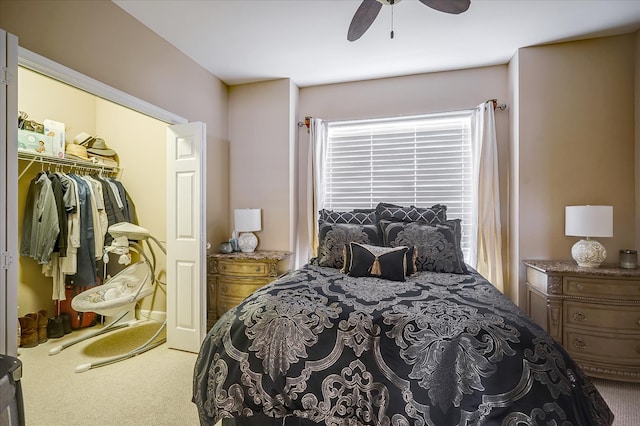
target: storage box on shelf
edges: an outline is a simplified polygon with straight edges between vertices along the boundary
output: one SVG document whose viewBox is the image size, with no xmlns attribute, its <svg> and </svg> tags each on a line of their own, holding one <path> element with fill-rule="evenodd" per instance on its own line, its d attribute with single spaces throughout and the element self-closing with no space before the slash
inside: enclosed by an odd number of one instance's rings
<svg viewBox="0 0 640 426">
<path fill-rule="evenodd" d="M 625 269 L 612 265 L 603 265 L 598 268 L 579 267 L 573 262 L 534 260 L 525 260 L 526 272 L 526 302 L 525 311 L 555 339 L 562 344 L 569 353 L 583 368 L 587 374 L 596 377 L 640 383 L 640 269 Z"/>
</svg>

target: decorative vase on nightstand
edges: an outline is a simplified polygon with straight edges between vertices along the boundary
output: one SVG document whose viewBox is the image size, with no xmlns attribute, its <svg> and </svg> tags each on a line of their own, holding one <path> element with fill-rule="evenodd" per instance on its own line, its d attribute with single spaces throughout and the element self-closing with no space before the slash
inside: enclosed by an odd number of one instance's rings
<svg viewBox="0 0 640 426">
<path fill-rule="evenodd" d="M 258 240 L 255 234 L 251 232 L 244 232 L 239 235 L 238 241 L 238 245 L 241 251 L 246 253 L 250 253 L 254 252 L 258 244 Z"/>
<path fill-rule="evenodd" d="M 607 252 L 604 246 L 596 240 L 592 240 L 588 239 L 583 239 L 574 244 L 571 251 L 573 258 L 580 267 L 597 267 L 604 262 L 607 256 Z"/>
</svg>

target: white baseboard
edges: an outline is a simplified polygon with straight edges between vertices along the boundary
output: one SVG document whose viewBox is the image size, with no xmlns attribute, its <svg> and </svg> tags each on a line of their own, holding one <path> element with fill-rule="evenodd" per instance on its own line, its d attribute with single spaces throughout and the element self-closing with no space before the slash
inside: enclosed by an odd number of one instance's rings
<svg viewBox="0 0 640 426">
<path fill-rule="evenodd" d="M 166 320 L 166 312 L 162 311 L 140 310 L 139 310 L 135 313 L 137 313 L 137 318 L 141 320 L 143 320 L 147 319 L 162 322 Z"/>
</svg>

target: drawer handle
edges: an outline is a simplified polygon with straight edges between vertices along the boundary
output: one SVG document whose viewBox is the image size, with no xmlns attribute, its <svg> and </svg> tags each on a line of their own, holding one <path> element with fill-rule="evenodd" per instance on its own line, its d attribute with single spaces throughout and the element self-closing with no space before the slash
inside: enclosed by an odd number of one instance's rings
<svg viewBox="0 0 640 426">
<path fill-rule="evenodd" d="M 587 345 L 586 344 L 582 339 L 575 339 L 574 342 L 574 347 L 581 350 L 586 348 Z"/>
<path fill-rule="evenodd" d="M 258 266 L 256 266 L 255 269 L 256 272 L 260 272 L 261 268 Z"/>
<path fill-rule="evenodd" d="M 220 268 L 223 272 L 225 270 L 227 269 L 226 265 L 221 265 Z"/>
<path fill-rule="evenodd" d="M 577 289 L 581 291 L 584 290 L 584 285 L 579 283 L 579 285 L 578 283 L 576 287 L 578 288 Z"/>
<path fill-rule="evenodd" d="M 573 313 L 573 319 L 577 321 L 582 322 L 586 321 L 586 317 L 584 313 L 580 311 Z"/>
<path fill-rule="evenodd" d="M 227 286 L 223 284 L 220 288 L 221 292 L 224 294 L 226 294 L 228 292 L 228 288 Z"/>
</svg>

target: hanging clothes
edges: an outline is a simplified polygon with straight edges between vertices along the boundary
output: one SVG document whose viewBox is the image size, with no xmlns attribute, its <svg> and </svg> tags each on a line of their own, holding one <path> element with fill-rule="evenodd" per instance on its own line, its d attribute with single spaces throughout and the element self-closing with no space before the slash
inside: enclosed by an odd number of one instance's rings
<svg viewBox="0 0 640 426">
<path fill-rule="evenodd" d="M 96 239 L 98 242 L 96 245 L 96 257 L 101 259 L 104 246 L 105 239 L 108 229 L 108 219 L 105 207 L 104 197 L 102 185 L 99 181 L 92 176 L 84 176 L 84 179 L 91 183 L 92 189 L 95 196 L 95 200 L 98 213 L 98 219 L 96 223 L 94 220 L 94 226 L 96 230 Z"/>
<path fill-rule="evenodd" d="M 47 177 L 50 179 L 53 193 L 56 204 L 56 209 L 58 216 L 59 230 L 58 237 L 54 246 L 53 253 L 58 253 L 60 257 L 66 257 L 67 240 L 68 232 L 66 208 L 64 202 L 64 193 L 65 189 L 58 175 L 47 171 Z"/>
<path fill-rule="evenodd" d="M 74 174 L 67 175 L 76 181 L 77 185 L 80 211 L 80 246 L 77 252 L 77 271 L 75 275 L 66 277 L 66 283 L 76 286 L 90 287 L 96 285 L 97 270 L 95 259 L 95 246 L 94 239 L 93 218 L 91 210 L 91 194 L 87 183 L 81 177 Z"/>
<path fill-rule="evenodd" d="M 106 178 L 98 176 L 93 177 L 102 184 L 104 205 L 107 218 L 108 226 L 121 222 L 128 222 L 138 224 L 133 202 L 120 182 L 111 178 Z M 111 243 L 114 238 L 106 232 L 104 244 L 107 245 Z M 123 192 L 124 196 L 120 196 Z M 122 192 L 120 189 L 122 186 Z"/>
<path fill-rule="evenodd" d="M 28 256 L 36 260 L 40 264 L 46 264 L 50 259 L 60 230 L 59 226 L 57 208 L 51 182 L 46 173 L 40 173 L 30 182 L 24 214 L 20 251 L 20 255 Z"/>
<path fill-rule="evenodd" d="M 67 215 L 66 219 L 68 232 L 67 239 L 67 252 L 65 257 L 59 257 L 56 263 L 56 258 L 52 255 L 52 261 L 43 268 L 43 274 L 52 278 L 52 300 L 66 300 L 65 281 L 67 275 L 75 275 L 77 271 L 77 252 L 80 246 L 80 211 L 79 207 L 80 203 L 76 184 L 75 180 L 66 175 L 61 173 L 57 173 L 65 190 L 64 197 L 64 204 Z"/>
<path fill-rule="evenodd" d="M 65 287 L 69 285 L 83 289 L 101 284 L 103 279 L 99 272 L 105 245 L 111 242 L 112 238 L 108 233 L 108 227 L 119 222 L 128 222 L 137 224 L 135 205 L 121 182 L 115 179 L 96 175 L 91 176 L 57 172 L 41 172 L 30 182 L 25 209 L 22 231 L 20 254 L 31 257 L 41 264 L 43 276 L 52 277 L 52 300 L 66 300 Z"/>
<path fill-rule="evenodd" d="M 65 204 L 67 212 L 68 238 L 67 236 L 67 256 L 60 259 L 60 266 L 61 272 L 67 275 L 74 275 L 77 271 L 77 252 L 80 247 L 80 203 L 76 181 L 66 175 L 61 175 L 61 182 L 68 187 L 65 193 Z M 62 286 L 64 289 L 64 282 Z"/>
</svg>

